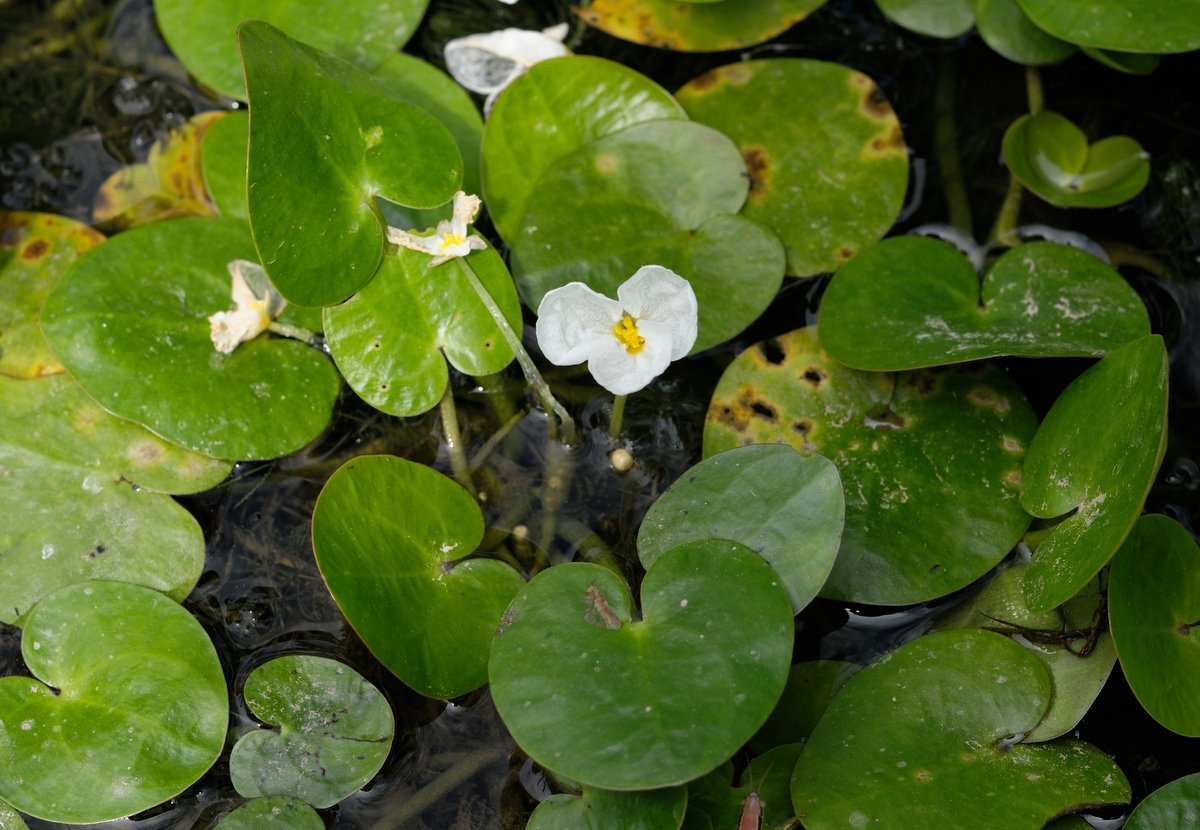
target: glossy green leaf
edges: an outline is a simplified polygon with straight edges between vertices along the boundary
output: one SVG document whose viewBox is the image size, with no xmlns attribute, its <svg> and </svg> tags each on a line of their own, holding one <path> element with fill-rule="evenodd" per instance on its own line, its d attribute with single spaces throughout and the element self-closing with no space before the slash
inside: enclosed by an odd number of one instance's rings
<svg viewBox="0 0 1200 830">
<path fill-rule="evenodd" d="M 1022 7 L 1036 25 L 1053 35 L 1078 45 L 1129 52 L 1170 53 L 1190 51 L 1200 47 L 1200 0 L 1065 0 L 1020 0 Z"/>
<path fill-rule="evenodd" d="M 390 54 L 400 49 L 416 29 L 424 14 L 428 0 L 402 0 L 385 4 L 352 0 L 217 0 L 196 3 L 189 0 L 154 0 L 157 22 L 172 51 L 195 77 L 221 94 L 245 100 L 242 68 L 238 58 L 236 29 L 243 20 L 261 20 L 283 29 L 288 35 L 368 70 L 373 69 Z"/>
<path fill-rule="evenodd" d="M 610 297 L 641 265 L 660 264 L 690 281 L 699 305 L 699 332 L 693 351 L 699 351 L 735 336 L 761 314 L 777 293 L 784 273 L 784 252 L 778 239 L 763 227 L 736 214 L 745 199 L 748 187 L 741 155 L 729 139 L 711 128 L 681 120 L 663 120 L 634 126 L 588 143 L 548 169 L 528 202 L 521 229 L 511 241 L 513 270 L 525 302 L 535 309 L 547 291 L 577 280 Z"/>
<path fill-rule="evenodd" d="M 522 577 L 501 561 L 469 557 L 483 538 L 483 521 L 477 504 L 463 488 L 430 468 L 393 456 L 363 456 L 347 462 L 329 479 L 318 500 L 313 517 L 313 542 L 317 563 L 333 597 L 352 626 L 378 659 L 409 686 L 430 697 L 451 699 L 485 684 L 489 644 L 506 606 L 524 583 Z"/>
<path fill-rule="evenodd" d="M 1200 676 L 1200 551 L 1188 530 L 1164 515 L 1148 515 L 1140 518 L 1114 559 L 1109 582 L 1109 610 L 1112 633 L 1125 675 L 1140 703 L 1153 718 L 1171 731 L 1192 737 L 1200 736 L 1200 700 L 1196 693 L 1196 678 Z"/>
<path fill-rule="evenodd" d="M 104 237 L 87 226 L 65 217 L 33 212 L 0 212 L 0 375 L 25 378 L 61 373 L 66 370 L 44 341 L 37 318 L 46 298 L 63 273 L 85 252 L 103 241 Z"/>
<path fill-rule="evenodd" d="M 1161 56 L 1157 54 L 1122 52 L 1084 47 L 1080 50 L 1089 57 L 1108 67 L 1124 73 L 1138 75 L 1147 75 L 1153 72 L 1161 62 Z"/>
<path fill-rule="evenodd" d="M 142 424 L 168 440 L 215 458 L 240 459 L 271 458 L 303 448 L 327 427 L 340 384 L 334 367 L 322 353 L 297 341 L 263 334 L 224 356 L 211 344 L 209 314 L 233 308 L 227 262 L 256 257 L 243 221 L 221 218 L 176 219 L 125 232 L 95 249 L 63 278 L 43 309 L 42 322 L 47 341 L 90 395 L 111 412 Z M 293 308 L 286 310 L 280 321 L 295 321 Z"/>
<path fill-rule="evenodd" d="M 795 816 L 790 793 L 790 779 L 801 749 L 798 743 L 775 748 L 754 759 L 741 773 L 738 786 L 732 786 L 733 767 L 728 762 L 705 776 L 688 784 L 688 809 L 704 813 L 716 828 L 740 828 L 739 822 L 747 808 L 747 802 L 753 793 L 761 814 L 761 823 L 753 825 L 753 830 L 785 830 L 791 826 Z"/>
<path fill-rule="evenodd" d="M 387 256 L 375 278 L 347 302 L 324 310 L 326 339 L 333 357 L 350 386 L 371 405 L 390 414 L 409 416 L 428 411 L 440 401 L 449 379 L 446 361 L 462 372 L 476 376 L 499 372 L 513 360 L 513 354 L 491 316 L 468 281 L 459 258 L 430 268 L 431 257 L 423 252 L 401 249 L 396 256 Z M 471 254 L 467 262 L 503 311 L 512 329 L 521 330 L 521 312 L 513 282 L 500 256 L 491 247 Z"/>
<path fill-rule="evenodd" d="M 872 827 L 884 830 L 941 830 L 962 825 L 964 805 L 969 805 L 972 830 L 1040 830 L 1048 820 L 1078 807 L 1125 803 L 1130 797 L 1130 785 L 1117 765 L 1097 748 L 1074 740 L 1032 745 L 1021 741 L 1040 721 L 1052 698 L 1051 680 L 1035 655 L 1002 635 L 966 628 L 926 635 L 887 655 L 854 676 L 833 701 L 802 752 L 792 780 L 793 802 L 807 829 Z"/>
<path fill-rule="evenodd" d="M 741 62 L 710 71 L 682 87 L 676 95 L 692 119 L 722 131 L 737 144 L 750 177 L 750 192 L 742 215 L 771 229 L 783 240 L 787 253 L 787 273 L 801 277 L 832 270 L 887 233 L 903 206 L 908 177 L 908 156 L 899 121 L 878 87 L 868 76 L 840 65 L 812 60 L 780 58 Z"/>
<path fill-rule="evenodd" d="M 1150 177 L 1148 156 L 1137 141 L 1126 136 L 1112 136 L 1089 145 L 1082 131 L 1065 117 L 1050 111 L 1043 111 L 1017 119 L 1006 131 L 1003 142 L 1003 154 L 1010 171 L 1026 187 L 1045 201 L 1060 207 L 1108 207 L 1128 201 L 1141 192 Z"/>
<path fill-rule="evenodd" d="M 1197 830 L 1200 826 L 1200 773 L 1186 776 L 1161 787 L 1148 795 L 1132 812 L 1124 826 L 1124 830 L 1159 830 L 1164 827 L 1173 830 Z"/>
<path fill-rule="evenodd" d="M 216 760 L 224 744 L 229 712 L 224 677 L 214 647 L 196 620 L 175 602 L 146 587 L 103 581 L 65 587 L 44 598 L 30 614 L 22 635 L 22 656 L 33 677 L 0 677 L 0 797 L 25 813 L 51 821 L 74 823 L 100 822 L 138 812 L 170 799 L 198 779 Z"/>
<path fill-rule="evenodd" d="M 859 372 L 834 362 L 823 350 L 810 327 L 747 348 L 725 371 L 710 403 L 704 435 L 705 456 L 748 443 L 786 443 L 804 454 L 821 453 L 837 465 L 847 502 L 841 549 L 821 596 L 873 604 L 910 604 L 941 596 L 964 586 L 988 571 L 1017 543 L 1030 521 L 1017 500 L 1022 458 L 1036 427 L 1034 415 L 1018 388 L 994 367 L 979 365 L 937 372 L 927 370 L 896 375 Z"/>
<path fill-rule="evenodd" d="M 249 117 L 245 110 L 227 112 L 204 133 L 202 160 L 204 180 L 210 197 L 221 215 L 246 220 L 248 216 L 246 204 L 246 190 Z"/>
<path fill-rule="evenodd" d="M 1055 611 L 1031 612 L 1026 605 L 1021 583 L 1028 566 L 1023 562 L 1000 571 L 975 595 L 936 621 L 934 628 L 983 628 L 1007 635 L 1028 648 L 1040 659 L 1050 673 L 1054 688 L 1051 707 L 1039 724 L 1024 737 L 1027 742 L 1045 741 L 1058 737 L 1074 729 L 1100 693 L 1115 663 L 1116 651 L 1110 634 L 1104 626 L 1104 611 L 1099 579 L 1094 580 L 1079 594 L 1067 601 L 1060 614 Z"/>
<path fill-rule="evenodd" d="M 881 11 L 894 22 L 916 33 L 936 38 L 955 38 L 967 33 L 974 24 L 974 0 L 875 0 Z"/>
<path fill-rule="evenodd" d="M 385 229 L 378 215 L 377 196 L 413 208 L 435 208 L 449 201 L 462 182 L 463 161 L 452 136 L 436 119 L 357 68 L 287 37 L 269 24 L 251 21 L 238 29 L 250 99 L 250 138 L 248 186 L 250 223 L 264 266 L 278 289 L 291 302 L 308 306 L 329 305 L 342 301 L 370 281 L 382 258 Z"/>
<path fill-rule="evenodd" d="M 580 18 L 610 35 L 637 43 L 664 49 L 687 52 L 710 52 L 740 49 L 756 45 L 779 35 L 823 5 L 827 0 L 740 0 L 702 5 L 685 4 L 668 0 L 592 0 L 585 7 L 575 10 Z"/>
<path fill-rule="evenodd" d="M 556 162 L 591 141 L 646 121 L 687 118 L 670 94 L 648 78 L 617 63 L 595 57 L 569 56 L 539 62 L 513 82 L 497 100 L 484 129 L 482 149 L 482 179 L 488 210 L 498 232 L 510 242 L 522 228 L 527 203 L 536 190 L 544 173 Z"/>
<path fill-rule="evenodd" d="M 726 539 L 740 543 L 762 555 L 778 573 L 797 613 L 815 597 L 828 576 L 838 552 L 844 516 L 844 500 L 838 472 L 832 463 L 818 455 L 804 457 L 788 446 L 758 445 L 738 448 L 714 455 L 693 467 L 655 501 L 644 518 L 638 534 L 638 554 L 643 566 L 649 569 L 658 558 L 681 543 L 711 539 Z"/>
<path fill-rule="evenodd" d="M 369 681 L 339 661 L 313 655 L 285 655 L 257 667 L 246 680 L 243 693 L 250 711 L 262 722 L 279 730 L 259 729 L 240 736 L 229 759 L 231 781 L 240 795 L 249 798 L 264 796 L 295 796 L 320 809 L 331 806 L 363 787 L 381 768 L 393 743 L 394 721 L 387 700 Z"/>
<path fill-rule="evenodd" d="M 757 753 L 762 753 L 779 746 L 805 741 L 836 694 L 848 679 L 860 669 L 860 665 L 839 660 L 817 660 L 793 664 L 783 693 L 772 714 L 748 744 L 749 749 Z"/>
<path fill-rule="evenodd" d="M 1034 242 L 1008 250 L 990 268 L 981 282 L 967 258 L 948 243 L 928 237 L 903 236 L 890 238 L 866 250 L 839 271 L 823 297 L 819 322 L 820 337 L 830 355 L 847 366 L 874 371 L 893 371 L 962 362 L 1001 355 L 1044 356 L 1096 356 L 1149 333 L 1149 319 L 1142 300 L 1115 270 L 1086 252 L 1053 242 Z"/>
<path fill-rule="evenodd" d="M 215 826 L 224 830 L 324 830 L 325 823 L 312 807 L 302 801 L 286 797 L 255 798 L 229 813 Z"/>
<path fill-rule="evenodd" d="M 791 655 L 793 632 L 791 604 L 774 571 L 752 551 L 732 542 L 713 540 L 682 545 L 658 559 L 641 584 L 641 615 L 636 621 L 632 595 L 623 581 L 607 568 L 587 563 L 569 563 L 541 571 L 512 602 L 492 644 L 489 676 L 495 705 L 516 741 L 537 763 L 581 782 L 606 789 L 650 789 L 683 783 L 708 771 L 730 757 L 764 722 L 782 691 Z"/>
<path fill-rule="evenodd" d="M 19 813 L 10 806 L 2 801 L 0 801 L 0 830 L 28 830 L 28 827 Z"/>
<path fill-rule="evenodd" d="M 1118 550 L 1140 512 L 1165 450 L 1167 357 L 1161 336 L 1150 335 L 1114 350 L 1082 374 L 1065 390 L 1047 414 L 1026 455 L 1020 496 L 1022 505 L 1032 515 L 1046 519 L 1065 517 L 1038 546 L 1023 584 L 1029 609 L 1036 611 L 1052 609 L 1081 591 Z"/>
<path fill-rule="evenodd" d="M 686 809 L 688 792 L 686 788 L 680 787 L 642 791 L 621 792 L 585 787 L 579 796 L 563 794 L 551 796 L 540 803 L 530 817 L 525 830 L 609 830 L 614 827 L 623 830 L 679 830 Z"/>
<path fill-rule="evenodd" d="M 975 0 L 975 22 L 981 37 L 993 50 L 1008 59 L 1021 64 L 1034 66 L 1058 63 L 1077 51 L 1074 45 L 1049 34 L 1035 25 L 1023 11 L 1018 0 Z"/>
<path fill-rule="evenodd" d="M 138 426 L 107 414 L 67 375 L 20 381 L 0 376 L 0 465 L 6 483 L 0 490 L 0 515 L 7 517 L 0 531 L 0 556 L 5 576 L 0 582 L 0 621 L 18 624 L 41 597 L 62 586 L 91 579 L 108 579 L 146 585 L 182 602 L 200 577 L 205 551 L 201 529 L 189 513 L 162 492 L 189 493 L 211 488 L 227 475 L 231 465 L 199 456 L 165 442 Z"/>
</svg>

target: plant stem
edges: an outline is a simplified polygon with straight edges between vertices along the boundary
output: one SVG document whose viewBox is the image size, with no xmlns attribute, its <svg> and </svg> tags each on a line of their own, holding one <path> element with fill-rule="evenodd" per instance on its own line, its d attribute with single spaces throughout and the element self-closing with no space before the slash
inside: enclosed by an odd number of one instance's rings
<svg viewBox="0 0 1200 830">
<path fill-rule="evenodd" d="M 471 476 L 469 464 L 463 446 L 459 426 L 456 406 L 454 402 L 451 386 L 449 382 L 439 403 L 442 427 L 450 458 L 452 470 L 456 481 L 475 497 L 476 491 Z"/>
<path fill-rule="evenodd" d="M 563 441 L 571 445 L 576 439 L 576 432 L 574 423 L 570 416 L 554 397 L 548 385 L 538 371 L 530 356 L 523 346 L 520 339 L 508 322 L 500 308 L 475 273 L 465 257 L 461 257 L 456 260 L 461 264 L 469 282 L 493 318 L 502 335 L 513 352 L 526 378 L 543 404 L 549 416 L 550 438 L 557 439 L 556 415 L 563 428 Z"/>
<path fill-rule="evenodd" d="M 267 329 L 276 334 L 303 342 L 307 343 L 311 343 L 316 335 L 312 332 L 303 328 L 276 321 L 272 321 Z"/>
<path fill-rule="evenodd" d="M 610 419 L 609 435 L 614 439 L 619 438 L 622 426 L 623 418 L 627 396 L 625 395 L 616 395 L 614 399 Z"/>
<path fill-rule="evenodd" d="M 539 546 L 553 562 L 556 558 L 550 555 L 551 547 L 557 534 L 557 514 L 569 491 L 573 470 L 567 448 L 555 442 L 550 442 L 547 447 L 544 483 L 541 490 L 541 530 L 539 538 Z"/>
<path fill-rule="evenodd" d="M 1018 180 L 1010 173 L 1008 190 L 994 225 L 989 236 L 989 241 L 1012 247 L 1018 242 L 1013 232 L 1017 225 L 1024 189 Z"/>
<path fill-rule="evenodd" d="M 371 830 L 394 830 L 419 815 L 464 782 L 488 765 L 501 761 L 507 757 L 508 750 L 486 747 L 474 751 L 443 772 L 435 779 L 412 795 L 400 808 L 374 824 Z"/>
<path fill-rule="evenodd" d="M 1026 66 L 1026 87 L 1028 108 L 1031 114 L 1036 114 L 1042 111 L 1044 107 L 1044 94 L 1039 72 L 1036 66 Z"/>
<path fill-rule="evenodd" d="M 970 205 L 964 182 L 958 150 L 958 143 L 955 98 L 955 79 L 953 61 L 947 54 L 940 61 L 935 100 L 935 113 L 936 123 L 935 134 L 936 156 L 950 223 L 970 235 L 973 227 Z"/>
</svg>

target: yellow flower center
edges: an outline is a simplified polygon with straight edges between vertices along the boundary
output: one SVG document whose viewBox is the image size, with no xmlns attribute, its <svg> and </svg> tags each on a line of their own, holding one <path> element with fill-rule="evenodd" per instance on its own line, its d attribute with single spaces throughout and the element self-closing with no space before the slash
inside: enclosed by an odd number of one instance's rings
<svg viewBox="0 0 1200 830">
<path fill-rule="evenodd" d="M 635 321 L 629 314 L 624 314 L 620 322 L 613 327 L 613 334 L 625 347 L 629 354 L 638 354 L 645 345 L 645 338 L 640 335 Z"/>
<path fill-rule="evenodd" d="M 457 234 L 453 232 L 446 232 L 441 235 L 442 239 L 439 245 L 440 250 L 444 251 L 451 247 L 461 245 L 466 242 L 465 236 Z"/>
</svg>

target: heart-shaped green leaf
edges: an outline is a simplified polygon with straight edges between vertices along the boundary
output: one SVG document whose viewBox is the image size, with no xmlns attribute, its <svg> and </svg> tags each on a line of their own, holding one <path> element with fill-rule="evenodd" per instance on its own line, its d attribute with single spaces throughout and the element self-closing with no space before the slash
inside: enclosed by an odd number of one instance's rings
<svg viewBox="0 0 1200 830">
<path fill-rule="evenodd" d="M 987 572 L 1018 542 L 1030 520 L 1017 502 L 1021 460 L 1037 424 L 1020 390 L 998 370 L 986 365 L 936 372 L 929 370 L 896 375 L 859 372 L 837 363 L 825 354 L 810 327 L 752 346 L 731 363 L 718 383 L 708 413 L 704 436 L 705 456 L 748 443 L 786 443 L 804 454 L 821 453 L 837 465 L 845 492 L 846 512 L 841 549 L 821 596 L 874 604 L 906 604 L 924 601 L 957 590 Z"/>
<path fill-rule="evenodd" d="M 1006 130 L 1003 142 L 1003 154 L 1010 171 L 1026 187 L 1047 202 L 1060 207 L 1108 207 L 1126 202 L 1141 192 L 1150 177 L 1148 156 L 1137 141 L 1127 136 L 1112 136 L 1089 145 L 1083 132 L 1066 118 L 1054 112 L 1044 110 L 1018 119 Z"/>
<path fill-rule="evenodd" d="M 974 24 L 974 0 L 875 0 L 881 11 L 889 18 L 906 29 L 927 36 L 947 39 L 958 37 L 968 32 Z"/>
<path fill-rule="evenodd" d="M 525 301 L 535 309 L 546 292 L 577 280 L 610 297 L 639 268 L 648 263 L 663 265 L 690 281 L 700 308 L 695 352 L 731 338 L 756 319 L 776 295 L 784 274 L 784 253 L 778 238 L 758 224 L 737 215 L 748 190 L 742 158 L 730 139 L 708 127 L 682 120 L 662 120 L 638 125 L 595 140 L 572 152 L 547 170 L 529 201 L 519 234 L 511 240 L 513 269 Z"/>
<path fill-rule="evenodd" d="M 1034 24 L 1025 13 L 1017 0 L 975 0 L 975 22 L 981 37 L 992 49 L 1006 58 L 1018 63 L 1035 66 L 1056 63 L 1068 57 L 1076 51 L 1076 47 L 1049 34 Z"/>
<path fill-rule="evenodd" d="M 44 598 L 29 615 L 22 637 L 22 658 L 35 677 L 0 677 L 0 796 L 22 812 L 51 821 L 74 823 L 100 822 L 138 812 L 172 798 L 200 777 L 218 757 L 224 743 L 229 711 L 224 676 L 213 645 L 195 619 L 175 602 L 148 587 L 99 581 L 68 586 Z"/>
<path fill-rule="evenodd" d="M 385 229 L 379 217 L 376 196 L 413 208 L 434 208 L 450 200 L 462 181 L 463 161 L 452 136 L 436 119 L 392 92 L 361 69 L 293 40 L 267 23 L 251 22 L 241 25 L 239 32 L 250 102 L 248 205 L 251 227 L 265 268 L 279 291 L 291 302 L 312 306 L 333 304 L 343 300 L 370 281 L 382 257 Z"/>
<path fill-rule="evenodd" d="M 681 107 L 670 94 L 648 78 L 617 63 L 594 57 L 569 56 L 539 62 L 512 83 L 497 100 L 484 129 L 482 152 L 482 176 L 488 210 L 498 232 L 510 242 L 520 232 L 528 201 L 536 190 L 544 173 L 557 161 L 591 141 L 638 123 L 662 119 L 686 119 Z"/>
<path fill-rule="evenodd" d="M 432 697 L 450 699 L 485 684 L 489 644 L 506 606 L 524 583 L 522 577 L 501 561 L 469 557 L 483 537 L 483 521 L 477 504 L 461 487 L 426 466 L 391 456 L 363 456 L 345 463 L 328 481 L 319 498 L 313 515 L 313 542 L 317 563 L 334 599 L 361 638 L 383 664 L 413 689 Z"/>
<path fill-rule="evenodd" d="M 742 215 L 771 229 L 783 240 L 787 253 L 787 273 L 801 277 L 832 270 L 878 239 L 892 226 L 903 204 L 908 178 L 908 157 L 899 121 L 877 85 L 864 74 L 836 64 L 812 60 L 781 58 L 741 62 L 713 70 L 681 87 L 676 96 L 693 119 L 722 131 L 736 143 L 750 177 L 750 191 Z"/>
<path fill-rule="evenodd" d="M 301 448 L 317 437 L 327 426 L 340 385 L 335 368 L 322 353 L 297 341 L 261 335 L 226 356 L 214 350 L 208 316 L 233 307 L 227 263 L 236 259 L 257 259 L 243 221 L 221 218 L 192 218 L 159 223 L 125 232 L 93 250 L 66 274 L 47 301 L 42 314 L 43 332 L 57 355 L 93 398 L 109 411 L 142 424 L 168 440 L 215 458 L 240 459 L 272 458 Z M 280 321 L 293 320 L 294 309 L 287 309 Z"/>
<path fill-rule="evenodd" d="M 623 830 L 679 830 L 687 806 L 688 792 L 686 788 L 680 787 L 643 791 L 620 792 L 584 787 L 580 796 L 562 794 L 551 796 L 540 803 L 530 817 L 526 830 L 606 830 L 619 827 Z"/>
<path fill-rule="evenodd" d="M 1078 807 L 1123 803 L 1131 797 L 1128 781 L 1113 761 L 1091 745 L 1073 741 L 1026 745 L 1021 739 L 1037 725 L 1050 703 L 1053 688 L 1045 669 L 1031 652 L 1007 638 L 974 628 L 929 634 L 889 654 L 854 676 L 836 697 L 804 747 L 791 782 L 794 804 L 807 830 L 870 827 L 886 830 L 930 830 L 961 826 L 963 804 L 971 804 L 970 825 L 975 830 L 1040 830 L 1049 819 Z"/>
<path fill-rule="evenodd" d="M 256 798 L 229 813 L 216 826 L 222 830 L 324 830 L 325 823 L 312 807 L 300 800 L 280 796 L 267 798 Z"/>
<path fill-rule="evenodd" d="M 936 621 L 935 628 L 983 628 L 1007 635 L 1026 646 L 1044 663 L 1053 681 L 1054 693 L 1051 707 L 1038 725 L 1024 737 L 1027 742 L 1045 741 L 1058 737 L 1075 728 L 1100 693 L 1115 663 L 1116 651 L 1110 634 L 1104 627 L 1104 613 L 1100 579 L 1095 580 L 1062 607 L 1061 614 L 1054 611 L 1032 612 L 1026 606 L 1021 583 L 1028 566 L 1022 562 L 1000 571 L 974 596 Z"/>
<path fill-rule="evenodd" d="M 640 527 L 637 544 L 640 561 L 648 570 L 661 555 L 682 543 L 710 539 L 726 539 L 738 542 L 762 555 L 779 574 L 798 614 L 816 595 L 827 578 L 839 548 L 844 514 L 842 488 L 836 467 L 820 455 L 805 457 L 785 445 L 754 445 L 718 453 L 690 469 L 650 507 Z"/>
<path fill-rule="evenodd" d="M 66 371 L 42 338 L 38 317 L 46 298 L 63 273 L 85 252 L 103 241 L 104 237 L 87 226 L 64 217 L 33 212 L 0 212 L 0 375 L 27 379 Z"/>
<path fill-rule="evenodd" d="M 641 618 L 635 620 L 634 602 L 625 583 L 609 569 L 586 563 L 569 563 L 543 571 L 514 599 L 492 645 L 489 675 L 496 707 L 515 739 L 538 763 L 581 782 L 608 789 L 650 789 L 682 783 L 707 772 L 732 755 L 764 722 L 784 687 L 793 636 L 791 604 L 774 571 L 752 551 L 732 542 L 713 540 L 682 545 L 658 559 L 641 584 Z"/>
<path fill-rule="evenodd" d="M 449 378 L 446 361 L 462 372 L 477 376 L 500 372 L 514 357 L 492 317 L 467 280 L 463 263 L 458 258 L 432 268 L 430 255 L 402 248 L 396 256 L 386 257 L 376 277 L 345 304 L 324 309 L 325 331 L 331 353 L 350 386 L 372 406 L 389 413 L 407 417 L 427 411 L 440 401 Z M 521 329 L 521 312 L 514 285 L 501 257 L 491 247 L 471 254 L 468 264 L 503 311 L 512 329 Z"/>
<path fill-rule="evenodd" d="M 279 727 L 279 732 L 262 728 L 240 736 L 228 760 L 233 785 L 242 797 L 295 796 L 318 808 L 330 807 L 362 787 L 379 771 L 391 747 L 394 729 L 393 715 L 385 698 L 371 683 L 342 662 L 313 655 L 288 655 L 259 666 L 247 678 L 243 692 L 250 711 L 262 722 Z"/>
<path fill-rule="evenodd" d="M 1113 561 L 1109 586 L 1109 609 L 1112 634 L 1125 676 L 1140 703 L 1153 718 L 1171 731 L 1192 737 L 1200 736 L 1200 705 L 1195 684 L 1200 672 L 1200 551 L 1188 530 L 1164 515 L 1149 515 L 1140 518 Z"/>
<path fill-rule="evenodd" d="M 1124 826 L 1124 830 L 1160 830 L 1165 827 L 1174 830 L 1197 830 L 1200 826 L 1200 772 L 1176 780 L 1154 791 L 1133 810 Z"/>
<path fill-rule="evenodd" d="M 1078 0 L 1020 0 L 1021 6 L 1038 27 L 1061 39 L 1084 46 L 1127 52 L 1170 53 L 1191 51 L 1200 48 L 1200 1 L 1196 0 Z"/>
<path fill-rule="evenodd" d="M 610 35 L 637 43 L 669 50 L 689 52 L 712 52 L 746 48 L 770 39 L 785 31 L 824 4 L 827 0 L 740 0 L 702 5 L 684 4 L 670 0 L 592 0 L 586 7 L 574 10 L 580 18 Z"/>
<path fill-rule="evenodd" d="M 290 36 L 370 70 L 405 44 L 422 19 L 429 0 L 401 0 L 382 5 L 368 0 L 318 0 L 208 0 L 202 4 L 181 0 L 155 0 L 154 7 L 159 27 L 175 55 L 201 81 L 223 95 L 233 98 L 246 99 L 235 34 L 238 24 L 247 19 L 262 20 L 281 28 Z"/>
<path fill-rule="evenodd" d="M 0 533 L 0 556 L 6 577 L 0 581 L 0 622 L 17 623 L 47 592 L 87 579 L 108 579 L 147 585 L 181 602 L 199 580 L 204 558 L 204 539 L 195 518 L 162 492 L 189 493 L 209 489 L 229 474 L 230 464 L 199 456 L 165 442 L 135 424 L 111 416 L 94 403 L 68 375 L 20 381 L 0 376 L 0 466 L 5 472 L 0 494 L 0 515 L 7 517 Z"/>
<path fill-rule="evenodd" d="M 848 366 L 873 371 L 895 371 L 961 362 L 1002 355 L 1043 356 L 1096 356 L 1149 333 L 1148 313 L 1138 296 L 1117 272 L 1086 252 L 1053 242 L 1035 242 L 1010 249 L 993 264 L 981 282 L 967 258 L 946 242 L 927 237 L 903 236 L 888 239 L 866 250 L 839 270 L 823 297 L 819 321 L 820 338 L 831 356 Z"/>
<path fill-rule="evenodd" d="M 791 776 L 801 750 L 800 743 L 777 747 L 756 758 L 741 772 L 739 786 L 732 786 L 733 772 L 732 765 L 727 763 L 688 785 L 688 812 L 701 812 L 711 821 L 713 828 L 742 828 L 741 819 L 746 815 L 752 815 L 755 808 L 759 810 L 760 822 L 749 826 L 754 830 L 783 830 L 791 825 L 795 816 L 791 801 L 790 786 Z"/>
<path fill-rule="evenodd" d="M 1076 379 L 1055 402 L 1035 436 L 1025 460 L 1020 496 L 1022 505 L 1032 515 L 1046 519 L 1065 517 L 1038 546 L 1023 582 L 1029 609 L 1041 612 L 1056 607 L 1081 591 L 1118 550 L 1140 512 L 1165 450 L 1167 356 L 1160 335 L 1149 335 L 1112 351 Z"/>
</svg>

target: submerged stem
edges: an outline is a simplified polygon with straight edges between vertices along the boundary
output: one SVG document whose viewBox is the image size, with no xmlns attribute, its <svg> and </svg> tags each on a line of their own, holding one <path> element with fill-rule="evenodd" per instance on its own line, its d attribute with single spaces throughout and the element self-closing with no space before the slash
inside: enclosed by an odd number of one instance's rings
<svg viewBox="0 0 1200 830">
<path fill-rule="evenodd" d="M 935 140 L 937 161 L 950 224 L 968 233 L 972 234 L 972 216 L 958 152 L 958 143 L 953 63 L 949 56 L 943 56 L 940 64 L 936 91 L 935 106 L 936 127 Z"/>
<path fill-rule="evenodd" d="M 459 427 L 457 411 L 449 382 L 439 404 L 442 427 L 450 458 L 453 474 L 456 481 L 475 497 L 476 491 L 471 477 L 470 468 L 463 445 Z"/>
<path fill-rule="evenodd" d="M 508 750 L 503 748 L 486 747 L 474 751 L 444 771 L 436 778 L 405 801 L 401 807 L 380 820 L 373 825 L 372 830 L 392 830 L 402 826 L 420 814 L 485 767 L 507 758 Z"/>
</svg>

